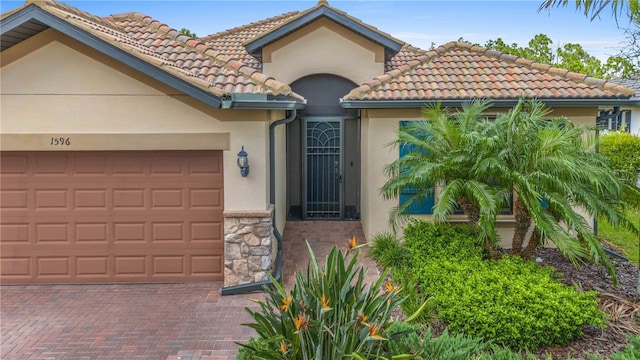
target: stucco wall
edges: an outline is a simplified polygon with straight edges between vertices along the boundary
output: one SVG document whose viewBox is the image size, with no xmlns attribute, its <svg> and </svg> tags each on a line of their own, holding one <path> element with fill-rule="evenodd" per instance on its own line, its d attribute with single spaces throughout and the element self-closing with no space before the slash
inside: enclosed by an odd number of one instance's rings
<svg viewBox="0 0 640 360">
<path fill-rule="evenodd" d="M 361 220 L 365 234 L 370 241 L 376 234 L 390 231 L 389 221 L 389 212 L 398 204 L 398 200 L 383 200 L 380 194 L 380 189 L 388 179 L 384 174 L 384 168 L 398 158 L 398 149 L 385 146 L 395 139 L 400 120 L 417 120 L 421 118 L 420 110 L 416 109 L 399 110 L 381 109 L 362 111 L 362 194 L 362 215 Z M 594 124 L 597 113 L 597 108 L 565 108 L 556 110 L 549 116 L 565 116 L 569 118 L 577 125 Z M 510 246 L 508 241 L 513 236 L 513 216 L 499 216 L 498 231 L 503 241 L 503 246 Z M 508 111 L 508 109 L 490 109 L 491 113 Z M 454 216 L 453 220 L 464 221 L 465 216 Z M 431 216 L 416 216 L 428 220 Z"/>
<path fill-rule="evenodd" d="M 268 204 L 267 170 L 268 166 L 268 111 L 242 111 L 213 109 L 85 46 L 53 30 L 48 30 L 7 50 L 2 53 L 2 67 L 0 71 L 2 111 L 0 130 L 4 139 L 13 137 L 12 150 L 23 145 L 23 150 L 137 150 L 136 138 L 155 149 L 184 150 L 194 148 L 224 150 L 225 210 L 265 210 Z M 249 177 L 242 178 L 236 164 L 237 154 L 243 144 L 249 155 L 251 171 Z M 51 136 L 63 136 L 71 138 L 71 144 L 63 148 L 50 146 Z"/>
<path fill-rule="evenodd" d="M 263 71 L 283 82 L 290 83 L 302 77 L 312 74 L 328 73 L 344 77 L 358 84 L 362 83 L 384 73 L 384 52 L 383 48 L 349 31 L 327 19 L 321 19 L 294 33 L 267 46 L 263 50 Z"/>
<path fill-rule="evenodd" d="M 631 126 L 630 130 L 631 134 L 633 134 L 637 136 L 640 136 L 640 107 L 622 107 L 621 110 L 631 110 Z"/>
</svg>

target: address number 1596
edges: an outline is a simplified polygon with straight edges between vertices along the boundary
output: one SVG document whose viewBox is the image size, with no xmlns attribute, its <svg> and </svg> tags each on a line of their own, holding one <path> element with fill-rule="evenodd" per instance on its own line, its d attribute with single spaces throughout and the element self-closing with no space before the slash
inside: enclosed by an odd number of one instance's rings
<svg viewBox="0 0 640 360">
<path fill-rule="evenodd" d="M 51 137 L 50 145 L 53 146 L 67 146 L 71 145 L 71 142 L 69 137 Z"/>
</svg>

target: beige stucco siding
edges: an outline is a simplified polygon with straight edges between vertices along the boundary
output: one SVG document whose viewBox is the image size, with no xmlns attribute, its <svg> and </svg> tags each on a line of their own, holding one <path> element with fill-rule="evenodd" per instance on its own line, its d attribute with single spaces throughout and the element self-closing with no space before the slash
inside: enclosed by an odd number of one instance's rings
<svg viewBox="0 0 640 360">
<path fill-rule="evenodd" d="M 384 73 L 384 51 L 382 47 L 364 39 L 327 19 L 322 19 L 313 23 L 293 34 L 265 47 L 263 51 L 263 71 L 283 82 L 289 83 L 308 75 L 326 73 L 341 76 L 354 82 L 360 84 Z"/>
<path fill-rule="evenodd" d="M 11 48 L 2 53 L 2 67 L 0 71 L 2 112 L 0 129 L 3 139 L 9 139 L 13 150 L 142 150 L 139 144 L 143 142 L 145 150 L 186 150 L 195 148 L 224 150 L 225 210 L 265 210 L 268 203 L 267 173 L 268 169 L 268 127 L 269 111 L 243 111 L 214 109 L 170 88 L 63 35 L 52 30 L 48 30 Z M 243 144 L 249 155 L 251 174 L 247 177 L 241 177 L 236 162 L 238 152 Z M 70 144 L 63 147 L 50 145 L 50 137 L 71 138 Z"/>
<path fill-rule="evenodd" d="M 398 204 L 398 200 L 383 200 L 380 194 L 380 190 L 388 178 L 384 175 L 384 168 L 398 158 L 399 153 L 398 149 L 385 146 L 395 140 L 400 120 L 418 120 L 422 117 L 419 109 L 401 110 L 382 109 L 362 111 L 362 208 L 361 219 L 364 231 L 370 241 L 374 235 L 390 231 L 389 221 L 389 212 Z M 597 112 L 597 108 L 577 108 L 573 109 L 557 109 L 550 116 L 567 116 L 575 125 L 594 125 Z M 498 226 L 498 231 L 503 241 L 503 246 L 509 246 L 509 241 L 513 234 L 513 216 L 500 216 Z M 509 111 L 507 109 L 491 109 L 492 113 Z M 464 216 L 457 216 L 453 220 L 464 221 Z M 425 215 L 416 217 L 430 220 L 431 216 Z"/>
</svg>

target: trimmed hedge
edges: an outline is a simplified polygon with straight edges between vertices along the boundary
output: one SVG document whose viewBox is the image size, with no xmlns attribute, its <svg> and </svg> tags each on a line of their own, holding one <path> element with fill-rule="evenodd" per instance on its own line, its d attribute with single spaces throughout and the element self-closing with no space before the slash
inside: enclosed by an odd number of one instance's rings
<svg viewBox="0 0 640 360">
<path fill-rule="evenodd" d="M 467 226 L 435 225 L 424 222 L 415 222 L 406 228 L 404 244 L 408 260 L 404 269 L 394 272 L 394 280 L 405 286 L 412 284 L 421 294 L 433 297 L 430 304 L 434 307 L 438 317 L 447 324 L 452 334 L 462 334 L 519 350 L 533 350 L 542 346 L 565 343 L 581 334 L 581 327 L 585 325 L 604 326 L 605 314 L 598 310 L 595 292 L 583 292 L 560 283 L 551 268 L 540 267 L 537 263 L 507 256 L 499 260 L 485 260 L 483 250 L 472 229 Z"/>
</svg>

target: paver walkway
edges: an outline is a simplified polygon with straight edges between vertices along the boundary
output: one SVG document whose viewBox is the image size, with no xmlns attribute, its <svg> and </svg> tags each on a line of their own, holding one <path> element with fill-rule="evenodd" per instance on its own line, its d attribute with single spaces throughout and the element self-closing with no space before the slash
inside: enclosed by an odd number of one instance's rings
<svg viewBox="0 0 640 360">
<path fill-rule="evenodd" d="M 0 359 L 130 359 L 193 360 L 234 359 L 237 352 L 236 342 L 245 342 L 253 333 L 252 329 L 240 325 L 251 320 L 244 307 L 258 308 L 249 298 L 265 298 L 262 293 L 228 296 L 218 296 L 222 282 L 203 282 L 197 283 L 118 285 L 56 285 L 0 286 Z M 288 222 L 284 237 L 284 279 L 290 283 L 295 269 L 304 267 L 307 257 L 305 238 L 309 241 L 319 258 L 323 259 L 333 245 L 344 246 L 347 240 L 355 235 L 361 244 L 365 239 L 359 222 Z M 377 277 L 373 266 L 367 278 L 373 280 Z M 361 260 L 364 266 L 372 266 L 371 261 L 362 256 Z"/>
</svg>

